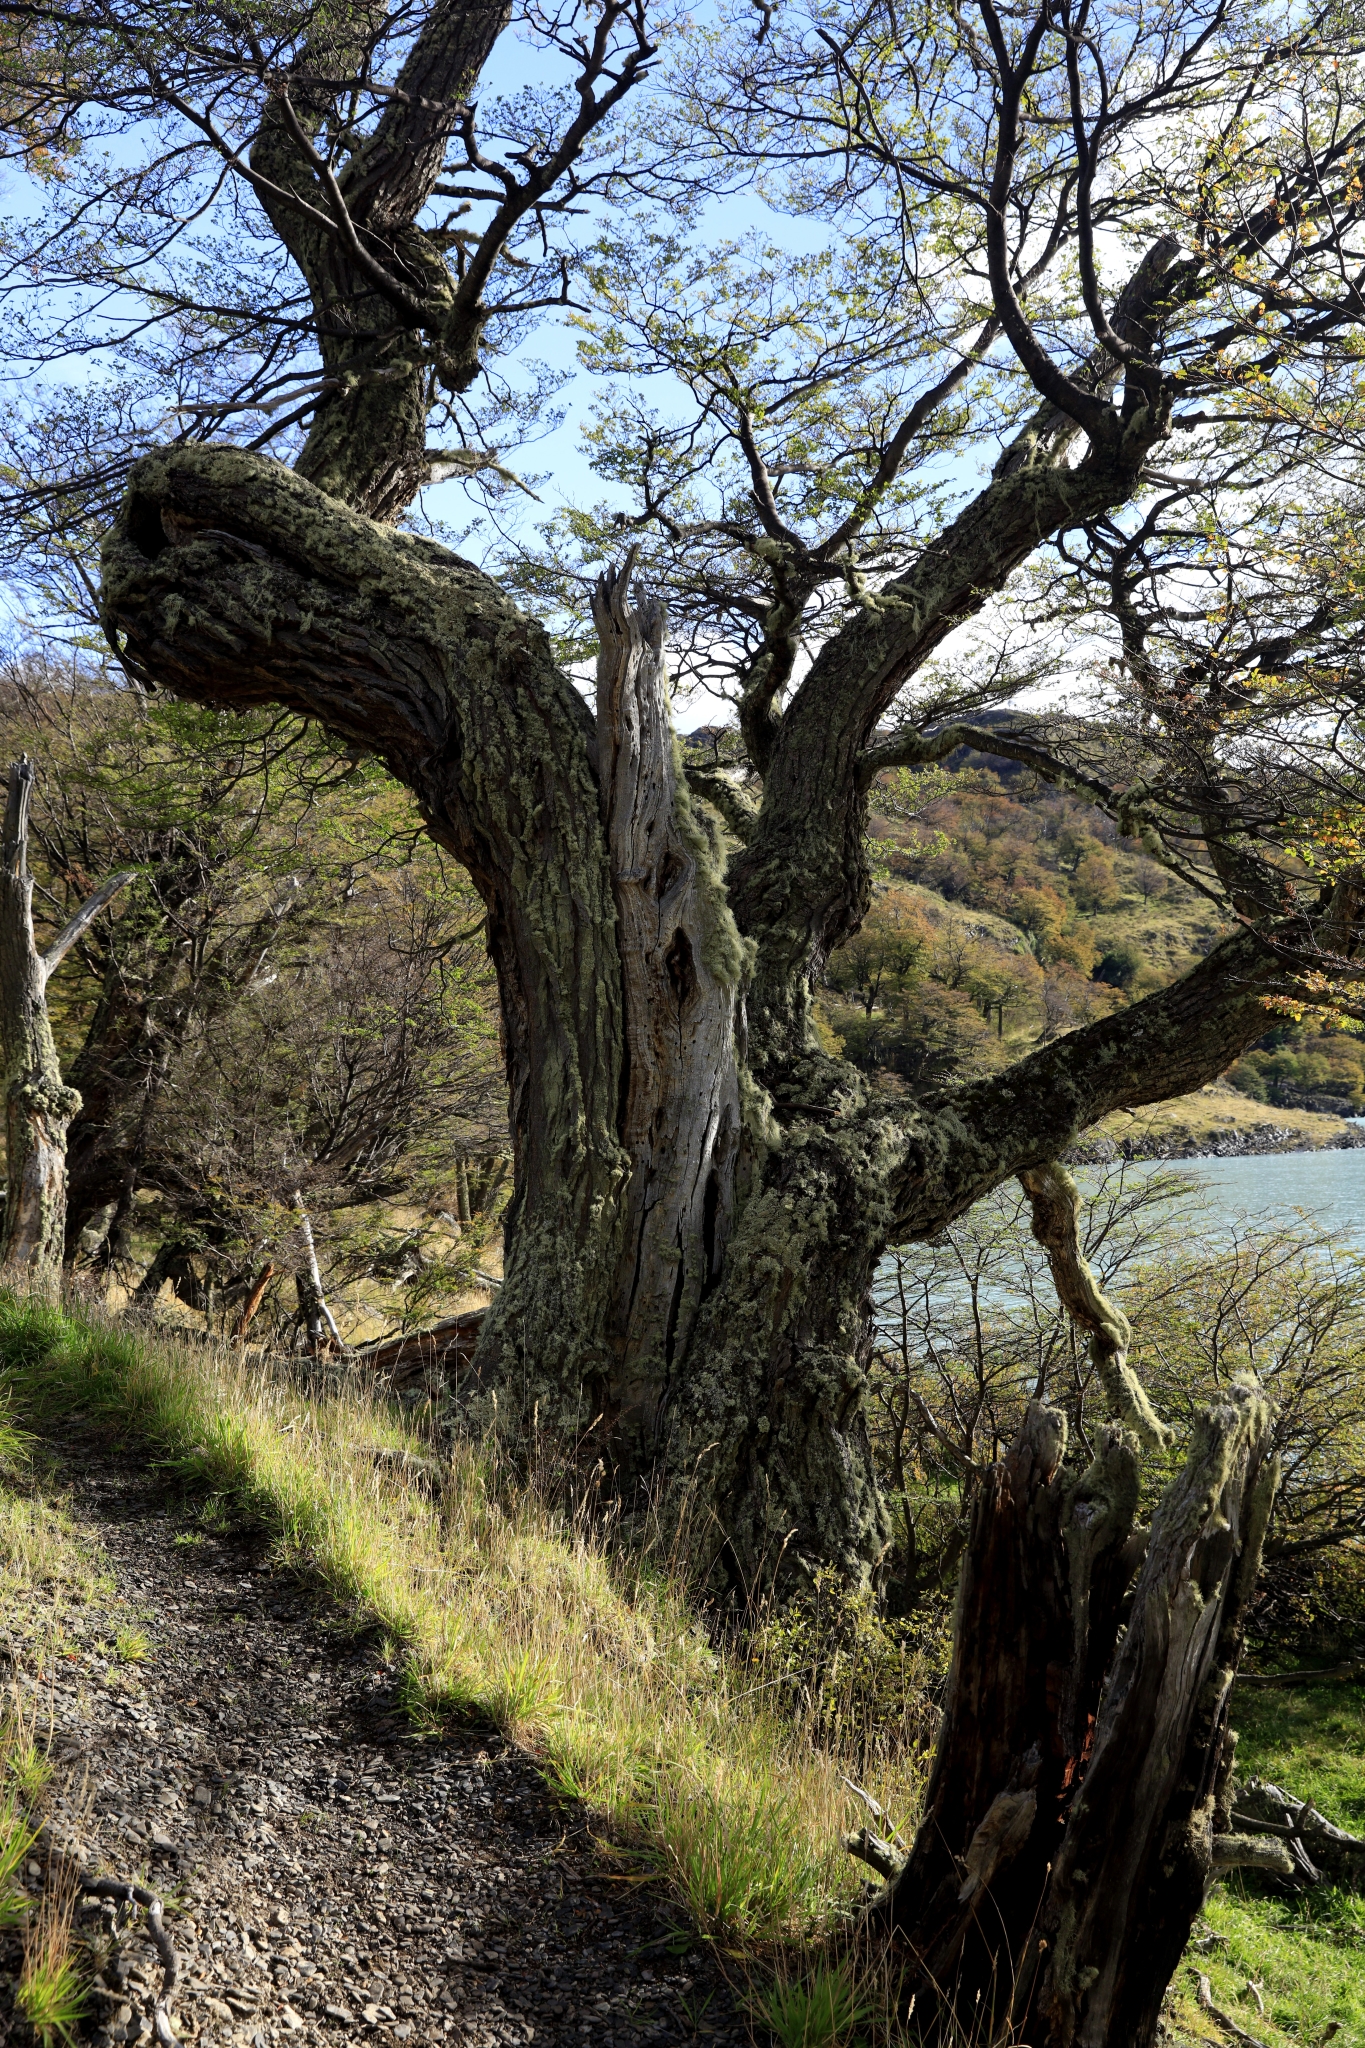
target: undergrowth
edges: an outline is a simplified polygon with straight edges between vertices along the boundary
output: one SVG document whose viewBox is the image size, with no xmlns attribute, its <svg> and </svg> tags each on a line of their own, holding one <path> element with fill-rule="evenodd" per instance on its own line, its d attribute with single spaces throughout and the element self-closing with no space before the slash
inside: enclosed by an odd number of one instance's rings
<svg viewBox="0 0 1365 2048">
<path fill-rule="evenodd" d="M 396 1409 L 356 1390 L 304 1395 L 296 1382 L 207 1347 L 190 1349 L 11 1299 L 0 1301 L 0 1372 L 28 1417 L 80 1410 L 140 1436 L 217 1511 L 252 1520 L 272 1532 L 282 1555 L 301 1562 L 401 1646 L 407 1707 L 417 1719 L 486 1716 L 534 1753 L 551 1785 L 602 1815 L 614 1836 L 669 1876 L 696 1928 L 749 1946 L 826 1933 L 858 1895 L 859 1875 L 840 1839 L 862 1817 L 844 1779 L 847 1772 L 902 1826 L 912 1826 L 927 1762 L 929 1658 L 878 1632 L 871 1615 L 846 1621 L 845 1693 L 827 1669 L 817 1686 L 801 1678 L 822 1619 L 817 1610 L 735 1651 L 713 1648 L 668 1561 L 625 1561 L 530 1489 L 517 1489 L 480 1448 L 457 1442 L 434 1482 L 428 1446 Z M 826 2037 L 849 2033 L 859 2006 L 831 2002 Z M 866 1694 L 870 1672 L 881 1739 L 869 1741 Z"/>
</svg>

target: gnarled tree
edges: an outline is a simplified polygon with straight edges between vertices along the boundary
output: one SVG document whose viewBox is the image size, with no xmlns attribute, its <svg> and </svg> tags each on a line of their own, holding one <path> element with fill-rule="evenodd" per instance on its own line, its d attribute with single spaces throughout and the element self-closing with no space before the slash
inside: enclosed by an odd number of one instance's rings
<svg viewBox="0 0 1365 2048">
<path fill-rule="evenodd" d="M 888 1242 L 932 1234 L 1007 1176 L 1026 1175 L 1079 1315 L 1092 1305 L 1050 1164 L 1095 1119 L 1211 1080 L 1264 1030 L 1266 1000 L 1352 986 L 1360 931 L 1355 863 L 1357 611 L 1351 576 L 1311 589 L 1298 540 L 1336 504 L 1324 448 L 1353 476 L 1363 125 L 1357 61 L 1335 19 L 1195 0 L 1141 18 L 1085 0 L 908 20 L 891 7 L 774 16 L 701 41 L 650 111 L 675 137 L 582 171 L 653 56 L 638 7 L 528 19 L 574 70 L 561 120 L 552 95 L 513 103 L 498 151 L 469 95 L 504 17 L 452 0 L 389 17 L 241 15 L 18 9 L 41 48 L 20 138 L 86 104 L 172 120 L 294 267 L 256 317 L 224 307 L 182 438 L 134 458 L 101 561 L 104 630 L 132 676 L 208 703 L 286 705 L 385 761 L 481 892 L 499 982 L 516 1161 L 504 1284 L 479 1340 L 475 1373 L 506 1431 L 535 1423 L 604 1456 L 619 1481 L 702 1503 L 703 1555 L 740 1587 L 826 1559 L 856 1578 L 875 1572 L 888 1538 L 862 1417 L 868 1278 Z M 1019 1976 L 1036 2042 L 1112 2039 L 1154 1885 L 1178 1866 L 1170 1939 L 1207 1876 L 1231 1656 L 1267 1500 L 1263 1410 L 1251 1389 L 1213 1417 L 1158 1521 L 1121 1656 L 1099 1694 L 1131 1568 L 1131 1444 L 1116 1433 L 1093 1480 L 1064 1481 L 1045 1410 L 1002 1470 L 993 1507 L 1032 1521 L 1008 1539 L 957 1669 L 980 1672 L 1005 1600 L 1020 1619 L 1018 1713 L 995 1729 L 939 1832 L 987 1895 L 1010 1860 L 1020 1911 L 967 1917 L 990 1933 L 973 1982 Z M 490 458 L 425 446 L 428 407 L 472 387 L 487 337 L 536 301 L 495 301 L 500 260 L 530 224 L 542 266 L 574 282 L 556 222 L 585 186 L 664 190 L 690 166 L 702 184 L 785 165 L 791 202 L 850 242 L 824 328 L 812 297 L 755 335 L 787 287 L 770 272 L 680 322 L 668 362 L 697 400 L 697 419 L 663 433 L 638 413 L 633 504 L 607 521 L 643 536 L 650 578 L 679 596 L 705 656 L 731 668 L 747 781 L 690 772 L 670 741 L 663 620 L 621 573 L 596 583 L 597 716 L 506 582 L 395 522 L 427 476 Z M 1229 935 L 1171 988 L 1034 1051 L 1000 1076 L 920 1097 L 882 1092 L 816 1041 L 811 986 L 868 906 L 867 793 L 883 767 L 936 763 L 963 744 L 1010 756 L 1091 800 L 1226 908 Z M 970 712 L 1032 678 L 1009 661 L 935 673 L 931 659 L 1036 560 L 1085 640 L 1110 631 L 1118 665 L 1097 716 L 974 729 Z M 954 1963 L 967 1895 L 918 1858 L 897 1893 L 926 1982 Z M 1098 1814 L 1073 1788 L 1105 1767 L 1134 1815 L 1092 1909 L 1078 1906 Z M 267 455 L 282 362 L 307 330 L 320 367 L 295 379 L 294 466 Z M 1125 1419 L 1157 1434 L 1112 1315 L 1094 1331 Z M 1184 1671 L 1156 1775 L 1132 1775 L 1172 1658 Z M 934 524 L 944 451 L 986 445 L 993 460 Z M 83 203 L 159 211 L 180 161 Z M 1031 1649 L 1035 1555 L 1067 1688 Z M 663 349 L 676 296 L 660 288 L 639 319 Z M 1020 1951 L 1065 1817 L 1038 1949 Z M 483 226 L 426 225 L 438 196 L 455 196 Z M 1306 842 L 1330 815 L 1336 852 L 1314 872 Z M 24 507 L 67 502 L 34 464 Z M 987 1504 L 970 1572 L 995 1541 Z M 1152 2038 L 1146 1993 L 1131 2038 Z"/>
<path fill-rule="evenodd" d="M 741 1581 L 812 1558 L 873 1572 L 887 1537 L 861 1416 L 867 1278 L 889 1239 L 933 1232 L 1002 1178 L 1043 1168 L 1095 1117 L 1209 1080 L 1265 1027 L 1265 999 L 1311 975 L 1351 976 L 1357 894 L 1348 855 L 1315 884 L 1301 862 L 1306 816 L 1356 803 L 1349 727 L 1312 759 L 1306 710 L 1354 705 L 1354 584 L 1307 597 L 1266 509 L 1288 477 L 1323 510 L 1315 446 L 1350 448 L 1361 197 L 1355 70 L 1325 20 L 1248 48 L 1252 15 L 1224 2 L 1174 9 L 1135 37 L 1091 8 L 981 18 L 916 44 L 849 19 L 842 38 L 801 24 L 707 50 L 713 180 L 766 154 L 803 166 L 805 200 L 836 222 L 854 197 L 881 258 L 874 304 L 848 284 L 806 363 L 802 306 L 789 307 L 783 347 L 707 310 L 653 287 L 655 344 L 691 361 L 712 467 L 738 466 L 711 521 L 644 457 L 634 523 L 674 591 L 712 554 L 712 616 L 733 666 L 751 793 L 714 771 L 691 779 L 670 745 L 662 618 L 609 575 L 598 590 L 598 716 L 559 665 L 546 631 L 489 573 L 392 522 L 436 466 L 484 458 L 425 449 L 427 410 L 475 382 L 481 345 L 533 301 L 498 300 L 491 281 L 540 250 L 540 300 L 572 264 L 554 223 L 582 193 L 648 174 L 612 136 L 612 118 L 650 69 L 645 15 L 621 4 L 539 25 L 572 74 L 562 97 L 504 108 L 496 151 L 470 93 L 504 21 L 499 12 L 438 0 L 410 15 L 276 18 L 207 15 L 187 46 L 178 14 L 21 10 L 39 49 L 19 143 L 84 111 L 159 112 L 307 288 L 307 312 L 279 286 L 256 309 L 256 332 L 196 355 L 202 380 L 238 375 L 232 404 L 195 403 L 183 438 L 135 460 L 101 559 L 103 628 L 133 677 L 217 705 L 287 705 L 388 764 L 481 890 L 499 985 L 517 1157 L 505 1280 L 478 1362 L 506 1428 L 523 1414 L 605 1452 L 619 1479 L 688 1487 L 713 1507 L 709 1550 Z M 882 1094 L 812 1037 L 809 989 L 869 904 L 864 820 L 878 769 L 937 761 L 976 738 L 971 705 L 1018 689 L 1017 671 L 924 683 L 933 654 L 1036 557 L 1054 564 L 1072 619 L 1113 621 L 1126 669 L 1098 719 L 1022 719 L 987 744 L 1090 798 L 1229 909 L 1231 935 L 1181 982 L 978 1083 L 919 1099 Z M 1207 511 L 1238 491 L 1238 535 L 1262 541 L 1179 637 L 1154 638 L 1184 531 L 1187 579 L 1207 572 Z M 320 354 L 312 382 L 295 366 L 295 464 L 199 435 L 273 419 L 287 302 Z M 76 157 L 74 218 L 152 208 L 181 158 L 116 175 Z M 1000 444 L 988 477 L 925 531 L 923 467 L 976 433 Z M 1104 293 L 1098 231 L 1130 250 L 1128 282 Z M 484 225 L 427 227 L 437 197 L 455 197 Z M 1332 120 L 1301 119 L 1315 89 L 1332 91 Z M 949 256 L 904 256 L 913 230 Z M 147 258 L 149 327 L 165 313 Z M 957 107 L 948 144 L 928 104 Z M 824 401 L 843 378 L 852 425 Z M 1075 543 L 1110 541 L 1099 572 Z"/>
</svg>

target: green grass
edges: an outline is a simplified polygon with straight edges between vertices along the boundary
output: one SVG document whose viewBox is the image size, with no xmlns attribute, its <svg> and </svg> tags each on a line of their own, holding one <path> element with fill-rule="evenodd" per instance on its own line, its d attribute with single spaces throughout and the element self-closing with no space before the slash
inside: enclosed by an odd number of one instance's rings
<svg viewBox="0 0 1365 2048">
<path fill-rule="evenodd" d="M 14 1997 L 15 2008 L 43 2048 L 74 2040 L 86 2003 L 86 1963 L 71 1937 L 75 1893 L 70 1883 L 48 1881 L 35 1901 L 26 1868 L 31 1856 L 45 1857 L 39 1841 L 44 1799 L 54 1776 L 32 1695 L 15 1686 L 8 1689 L 7 1710 L 0 1718 L 0 1930 L 19 1933 L 22 1951 Z M 51 1659 L 68 1648 L 69 1623 L 109 1582 L 89 1541 L 38 1487 L 31 1438 L 19 1428 L 0 1394 L 0 1637 L 14 1665 L 30 1677 L 40 1677 Z"/>
<path fill-rule="evenodd" d="M 702 1932 L 755 1945 L 816 1933 L 857 1896 L 860 1873 L 840 1845 L 854 1812 L 841 1772 L 850 1771 L 900 1822 L 913 1824 L 927 1759 L 918 1740 L 888 1745 L 878 1760 L 841 1753 L 801 1720 L 767 1706 L 777 1674 L 712 1651 L 681 1586 L 656 1564 L 629 1569 L 530 1491 L 516 1491 L 477 1448 L 457 1446 L 438 1497 L 409 1485 L 393 1452 L 425 1449 L 399 1412 L 360 1393 L 306 1399 L 292 1382 L 211 1347 L 184 1348 L 0 1297 L 0 1373 L 31 1418 L 79 1408 L 148 1443 L 215 1510 L 272 1531 L 281 1557 L 302 1563 L 402 1649 L 407 1701 L 416 1718 L 489 1717 L 536 1755 L 552 1785 L 583 1800 L 675 1887 Z M 921 1672 L 910 1657 L 897 1678 L 907 1726 L 925 1727 Z"/>
<path fill-rule="evenodd" d="M 1365 1900 L 1331 1886 L 1317 1887 L 1294 1899 L 1273 1897 L 1249 1880 L 1234 1876 L 1216 1890 L 1207 1907 L 1203 1930 L 1226 1938 L 1207 1955 L 1189 1955 L 1176 1976 L 1177 2024 L 1184 2039 L 1226 2043 L 1227 2037 L 1196 2003 L 1196 1969 L 1208 1974 L 1214 2002 L 1269 2048 L 1315 2048 L 1334 2024 L 1338 2043 L 1356 2048 L 1365 2040 Z M 1328 1819 L 1360 1833 L 1365 1827 L 1365 1687 L 1338 1684 L 1285 1688 L 1238 1687 L 1231 1716 L 1239 1734 L 1238 1776 L 1259 1776 L 1315 1803 Z M 1259 1987 L 1264 2016 L 1248 1986 L 1253 1980 Z"/>
<path fill-rule="evenodd" d="M 865 1989 L 860 1987 L 854 1965 L 847 1961 L 834 1965 L 820 1963 L 805 1977 L 781 1980 L 754 2001 L 755 2016 L 768 2028 L 783 2048 L 838 2048 L 874 2016 L 874 2006 Z"/>
<path fill-rule="evenodd" d="M 1365 1833 L 1365 1686 L 1337 1682 L 1293 1687 L 1238 1687 L 1232 1720 L 1239 1733 L 1238 1777 L 1259 1776 L 1312 1801 L 1329 1820 L 1356 1833 Z"/>
<path fill-rule="evenodd" d="M 16 1991 L 16 2007 L 45 2048 L 74 2040 L 88 2001 L 81 1964 L 69 1948 L 69 1912 L 62 1927 L 54 1923 L 49 1931 L 40 1934 L 25 1956 Z"/>
</svg>

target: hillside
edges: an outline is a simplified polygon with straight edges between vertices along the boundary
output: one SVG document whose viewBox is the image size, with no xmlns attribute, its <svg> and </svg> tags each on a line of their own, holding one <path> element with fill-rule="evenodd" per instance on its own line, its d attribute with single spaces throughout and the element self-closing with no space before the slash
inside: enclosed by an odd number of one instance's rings
<svg viewBox="0 0 1365 2048">
<path fill-rule="evenodd" d="M 962 752 L 942 768 L 888 773 L 875 789 L 872 825 L 878 872 L 875 899 L 861 932 L 831 958 L 819 1010 L 828 1042 L 891 1086 L 927 1087 L 995 1070 L 1039 1044 L 1122 1007 L 1176 978 L 1212 947 L 1224 927 L 1210 902 L 1163 869 L 1096 809 L 1036 783 L 1010 763 Z M 1356 1133 L 1340 1120 L 1365 1109 L 1365 1043 L 1348 1029 L 1268 1014 L 1263 1040 L 1226 1076 L 1213 1109 L 1207 1092 L 1107 1125 L 1102 1136 L 1139 1155 L 1221 1149 L 1275 1150 L 1356 1142 Z"/>
</svg>

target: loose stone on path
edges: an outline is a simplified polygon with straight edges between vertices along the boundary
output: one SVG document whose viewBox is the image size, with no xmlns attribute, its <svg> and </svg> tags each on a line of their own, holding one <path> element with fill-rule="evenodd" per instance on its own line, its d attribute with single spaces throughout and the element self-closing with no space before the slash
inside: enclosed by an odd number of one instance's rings
<svg viewBox="0 0 1365 2048">
<path fill-rule="evenodd" d="M 750 2028 L 706 1943 L 679 1952 L 678 1910 L 662 1885 L 607 1871 L 591 1844 L 584 1814 L 554 1801 L 528 1759 L 489 1729 L 419 1739 L 399 1709 L 394 1671 L 346 1617 L 294 1577 L 271 1570 L 256 1540 L 196 1531 L 144 1472 L 87 1435 L 56 1445 L 75 1515 L 100 1538 L 118 1587 L 69 1626 L 73 1652 L 35 1692 L 70 1793 L 53 1826 L 78 1833 L 86 1865 L 125 1878 L 143 1873 L 167 1901 L 167 1926 L 183 1960 L 175 2028 L 193 2048 L 270 2048 L 354 2039 L 495 2048 L 588 2041 L 601 2048 L 705 2039 L 719 2048 L 750 2041 Z M 94 2048 L 152 2048 L 144 1996 L 159 1980 L 150 1948 L 131 1938 L 98 1994 Z M 120 1630 L 147 1636 L 146 1661 L 121 1663 L 111 1648 Z"/>
</svg>

